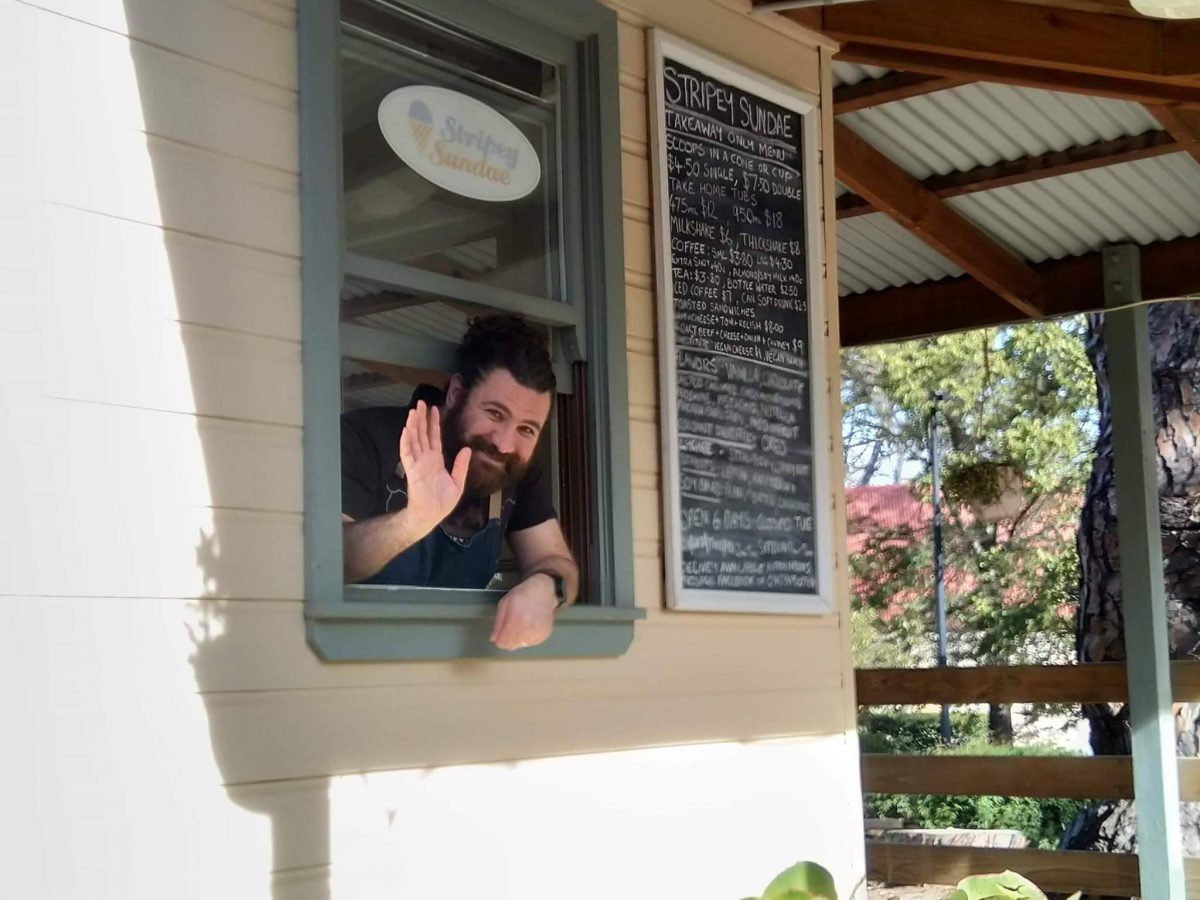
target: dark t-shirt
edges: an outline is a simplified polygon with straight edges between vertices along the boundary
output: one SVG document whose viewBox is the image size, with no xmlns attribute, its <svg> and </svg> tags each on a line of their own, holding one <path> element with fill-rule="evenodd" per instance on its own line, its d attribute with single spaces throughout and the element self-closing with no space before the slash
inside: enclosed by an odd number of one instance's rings
<svg viewBox="0 0 1200 900">
<path fill-rule="evenodd" d="M 344 413 L 341 419 L 342 486 L 342 510 L 345 515 L 359 521 L 403 508 L 406 498 L 404 479 L 397 474 L 399 459 L 399 439 L 407 419 L 409 407 L 373 407 Z M 519 483 L 504 495 L 505 531 L 518 531 L 535 526 L 555 517 L 549 486 L 539 467 L 534 463 Z M 423 384 L 413 395 L 413 405 L 418 399 L 434 405 L 441 405 L 444 396 L 437 389 Z"/>
</svg>

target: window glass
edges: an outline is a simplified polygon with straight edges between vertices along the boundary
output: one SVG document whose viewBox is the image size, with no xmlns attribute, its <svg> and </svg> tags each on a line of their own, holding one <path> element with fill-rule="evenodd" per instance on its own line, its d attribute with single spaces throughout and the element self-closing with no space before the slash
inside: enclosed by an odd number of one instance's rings
<svg viewBox="0 0 1200 900">
<path fill-rule="evenodd" d="M 554 301 L 563 298 L 559 203 L 560 74 L 556 67 L 519 53 L 474 39 L 407 13 L 366 2 L 343 3 L 342 82 L 344 236 L 346 251 Z M 467 95 L 505 118 L 530 145 L 502 145 L 498 170 L 531 147 L 537 159 L 537 186 L 519 199 L 481 200 L 437 185 L 391 149 L 378 120 L 380 102 L 399 88 L 426 86 Z M 484 162 L 467 129 L 456 135 L 446 114 L 404 100 L 402 126 L 412 128 L 422 156 L 444 170 Z"/>
</svg>

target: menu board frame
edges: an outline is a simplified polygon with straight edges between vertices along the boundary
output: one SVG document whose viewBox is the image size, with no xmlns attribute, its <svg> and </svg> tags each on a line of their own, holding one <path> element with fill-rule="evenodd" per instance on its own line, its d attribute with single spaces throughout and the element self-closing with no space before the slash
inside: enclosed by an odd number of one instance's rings
<svg viewBox="0 0 1200 900">
<path fill-rule="evenodd" d="M 832 523 L 833 501 L 830 485 L 829 378 L 826 357 L 827 326 L 822 231 L 820 161 L 821 134 L 819 96 L 779 82 L 656 28 L 649 31 L 647 41 L 649 68 L 652 183 L 657 289 L 661 440 L 667 604 L 672 609 L 686 611 L 824 615 L 835 611 Z M 804 207 L 805 287 L 808 315 L 808 389 L 811 424 L 811 460 L 815 592 L 770 592 L 684 587 L 676 339 L 676 299 L 672 268 L 664 63 L 667 58 L 737 89 L 799 114 L 801 123 L 802 203 Z"/>
</svg>

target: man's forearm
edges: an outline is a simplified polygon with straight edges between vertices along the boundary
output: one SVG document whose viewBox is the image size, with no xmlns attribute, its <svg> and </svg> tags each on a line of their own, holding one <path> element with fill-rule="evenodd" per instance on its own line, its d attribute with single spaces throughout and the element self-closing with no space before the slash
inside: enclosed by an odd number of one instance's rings
<svg viewBox="0 0 1200 900">
<path fill-rule="evenodd" d="M 573 604 L 578 596 L 579 584 L 579 572 L 576 563 L 570 556 L 560 555 L 550 555 L 533 562 L 522 570 L 521 575 L 523 581 L 536 574 L 545 574 L 552 578 L 561 577 L 564 583 L 564 593 L 566 605 Z"/>
<path fill-rule="evenodd" d="M 344 578 L 347 583 L 357 583 L 376 574 L 396 556 L 422 540 L 436 525 L 414 522 L 409 510 L 405 508 L 394 512 L 359 521 L 343 521 L 343 552 Z"/>
</svg>

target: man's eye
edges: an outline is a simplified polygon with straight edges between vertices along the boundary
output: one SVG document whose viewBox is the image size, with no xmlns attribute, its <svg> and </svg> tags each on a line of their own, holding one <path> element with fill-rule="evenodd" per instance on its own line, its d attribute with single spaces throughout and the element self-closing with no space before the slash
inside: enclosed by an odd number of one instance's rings
<svg viewBox="0 0 1200 900">
<path fill-rule="evenodd" d="M 485 411 L 488 417 L 495 421 L 499 421 L 502 417 L 502 414 L 498 410 L 490 409 Z"/>
<path fill-rule="evenodd" d="M 520 429 L 520 433 L 524 436 L 530 438 L 535 438 L 537 434 L 536 430 L 528 426 L 525 426 Z"/>
</svg>

